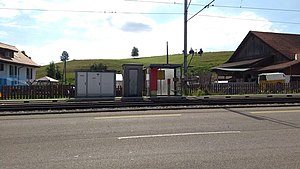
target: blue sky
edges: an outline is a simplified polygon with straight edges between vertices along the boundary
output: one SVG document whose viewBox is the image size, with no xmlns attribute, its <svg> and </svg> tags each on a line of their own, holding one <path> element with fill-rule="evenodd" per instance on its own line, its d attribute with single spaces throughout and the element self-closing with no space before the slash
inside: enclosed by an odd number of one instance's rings
<svg viewBox="0 0 300 169">
<path fill-rule="evenodd" d="M 183 48 L 183 0 L 137 0 L 133 1 L 123 0 L 112 0 L 106 1 L 84 0 L 0 0 L 0 42 L 16 46 L 20 50 L 24 50 L 36 62 L 41 65 L 49 64 L 51 61 L 58 62 L 61 54 L 64 50 L 68 52 L 71 60 L 88 59 L 114 59 L 129 58 L 134 45 L 139 49 L 141 57 L 146 56 L 164 55 L 166 51 L 166 41 L 169 41 L 169 54 L 181 53 Z M 295 0 L 215 0 L 214 4 L 188 22 L 188 48 L 198 49 L 203 48 L 204 52 L 235 50 L 246 35 L 250 30 L 259 31 L 292 33 L 300 34 L 300 0 Z M 189 18 L 204 6 L 212 0 L 192 0 L 189 9 Z"/>
</svg>

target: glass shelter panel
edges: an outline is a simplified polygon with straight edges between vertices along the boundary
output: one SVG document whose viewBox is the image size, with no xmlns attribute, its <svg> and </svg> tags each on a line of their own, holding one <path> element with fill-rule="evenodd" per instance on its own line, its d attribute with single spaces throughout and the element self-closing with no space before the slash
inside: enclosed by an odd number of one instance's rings
<svg viewBox="0 0 300 169">
<path fill-rule="evenodd" d="M 156 67 L 150 67 L 147 72 L 147 76 L 146 80 L 148 91 L 148 95 L 153 96 L 178 96 L 182 95 L 181 78 L 181 67 L 172 67 L 172 65 L 162 65 L 162 67 L 159 67 L 159 65 Z"/>
</svg>

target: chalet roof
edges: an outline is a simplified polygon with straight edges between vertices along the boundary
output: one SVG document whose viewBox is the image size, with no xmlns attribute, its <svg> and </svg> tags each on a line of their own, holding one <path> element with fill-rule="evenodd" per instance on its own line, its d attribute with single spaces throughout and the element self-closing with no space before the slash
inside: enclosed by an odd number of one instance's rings
<svg viewBox="0 0 300 169">
<path fill-rule="evenodd" d="M 2 48 L 10 50 L 14 52 L 14 57 L 11 58 L 3 56 L 0 55 L 0 62 L 2 62 L 14 64 L 24 65 L 34 67 L 40 67 L 39 65 L 34 62 L 31 58 L 26 55 L 25 52 L 22 52 L 18 50 L 15 46 L 8 45 L 3 43 L 0 43 L 0 48 Z"/>
<path fill-rule="evenodd" d="M 217 67 L 215 68 L 214 69 L 214 70 L 218 70 L 228 72 L 245 72 L 251 70 L 251 68 L 227 68 Z"/>
<path fill-rule="evenodd" d="M 300 35 L 298 34 L 293 34 L 279 33 L 263 32 L 251 31 L 248 33 L 251 33 L 263 41 L 271 47 L 279 52 L 291 60 L 295 60 L 294 59 L 295 54 L 300 54 Z"/>
<path fill-rule="evenodd" d="M 246 66 L 251 65 L 264 59 L 265 58 L 257 58 L 259 59 L 254 59 L 241 61 L 233 62 L 225 63 L 217 67 L 215 67 L 212 69 L 217 68 L 227 68 L 232 67 L 230 68 L 235 67 L 242 67 Z"/>
<path fill-rule="evenodd" d="M 0 48 L 1 48 L 13 51 L 13 52 L 17 52 L 19 50 L 14 46 L 3 43 L 0 42 Z"/>
<path fill-rule="evenodd" d="M 268 66 L 260 69 L 258 71 L 262 72 L 267 71 L 281 70 L 289 67 L 300 63 L 300 60 L 294 60 L 292 61 L 291 61 L 279 64 L 273 65 Z"/>
</svg>

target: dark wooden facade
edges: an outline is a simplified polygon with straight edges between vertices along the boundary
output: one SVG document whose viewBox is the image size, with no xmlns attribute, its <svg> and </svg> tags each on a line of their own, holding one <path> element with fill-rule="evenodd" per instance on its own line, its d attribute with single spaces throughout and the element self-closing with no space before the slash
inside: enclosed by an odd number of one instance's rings
<svg viewBox="0 0 300 169">
<path fill-rule="evenodd" d="M 262 58 L 268 58 L 269 63 L 274 64 L 285 62 L 290 60 L 286 58 L 286 57 L 274 49 L 264 42 L 254 34 L 250 32 L 246 37 L 241 44 L 228 61 L 229 62 L 234 62 L 246 60 Z"/>
<path fill-rule="evenodd" d="M 223 76 L 231 77 L 231 81 L 244 82 L 255 82 L 259 73 L 276 72 L 283 72 L 288 75 L 300 75 L 300 35 L 292 34 L 273 33 L 267 32 L 260 32 L 250 31 L 241 43 L 237 49 L 227 62 L 217 67 L 212 68 L 212 71 L 216 72 L 219 76 Z"/>
</svg>

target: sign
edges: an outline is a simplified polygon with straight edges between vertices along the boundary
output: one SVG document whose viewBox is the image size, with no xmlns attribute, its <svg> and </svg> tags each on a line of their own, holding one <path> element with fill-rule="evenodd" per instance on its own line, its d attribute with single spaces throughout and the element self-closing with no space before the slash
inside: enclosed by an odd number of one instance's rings
<svg viewBox="0 0 300 169">
<path fill-rule="evenodd" d="M 158 80 L 165 80 L 165 70 L 158 70 Z"/>
</svg>

